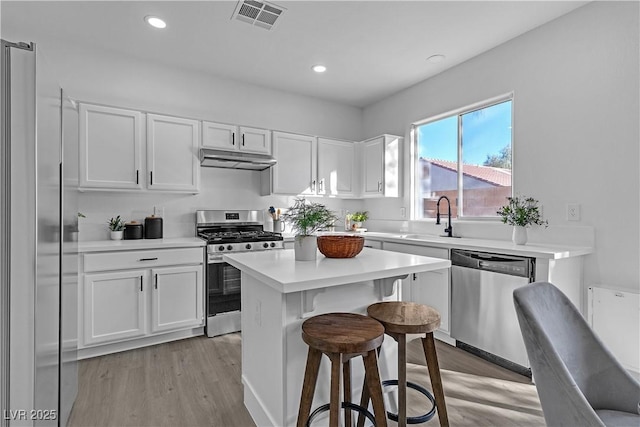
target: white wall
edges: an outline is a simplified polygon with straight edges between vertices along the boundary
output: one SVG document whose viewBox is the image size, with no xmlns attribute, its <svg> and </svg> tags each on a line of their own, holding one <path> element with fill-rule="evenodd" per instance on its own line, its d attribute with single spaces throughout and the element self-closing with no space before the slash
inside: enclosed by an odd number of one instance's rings
<svg viewBox="0 0 640 427">
<path fill-rule="evenodd" d="M 553 240 L 577 230 L 577 234 L 592 227 L 595 231 L 596 253 L 586 261 L 586 286 L 597 283 L 632 289 L 639 289 L 639 156 L 638 2 L 594 2 L 376 104 L 360 109 L 232 81 L 114 55 L 105 51 L 88 50 L 50 40 L 35 40 L 69 95 L 77 99 L 182 116 L 354 140 L 360 140 L 383 133 L 405 134 L 405 166 L 409 160 L 409 127 L 411 122 L 512 91 L 514 95 L 514 190 L 540 199 L 551 227 L 535 232 L 535 239 Z M 198 208 L 265 208 L 271 205 L 285 207 L 292 201 L 289 197 L 259 197 L 259 174 L 255 172 L 206 169 L 202 170 L 202 192 L 198 195 L 83 193 L 80 198 L 80 210 L 89 217 L 81 221 L 81 238 L 106 238 L 105 220 L 119 213 L 128 219 L 143 219 L 155 206 L 164 207 L 166 237 L 193 234 L 193 211 Z M 407 166 L 403 199 L 355 201 L 324 200 L 333 209 L 366 207 L 372 214 L 368 227 L 373 229 L 378 220 L 395 220 L 384 225 L 401 228 L 400 207 L 410 208 Z M 454 224 L 454 229 L 472 234 L 480 229 L 508 239 L 508 230 L 499 224 Z M 566 203 L 579 203 L 582 209 L 580 222 L 565 221 Z"/>
<path fill-rule="evenodd" d="M 386 132 L 404 135 L 409 143 L 409 127 L 412 122 L 509 92 L 514 91 L 514 191 L 539 198 L 551 227 L 537 231 L 541 239 L 552 240 L 558 229 L 579 226 L 594 227 L 596 252 L 585 261 L 585 286 L 600 283 L 623 288 L 639 290 L 639 197 L 639 116 L 639 4 L 635 2 L 594 2 L 378 103 L 364 109 L 364 127 L 367 137 Z M 366 201 L 374 219 L 400 220 L 400 206 L 410 207 L 408 185 L 402 199 Z M 581 221 L 568 223 L 565 212 L 567 203 L 580 203 Z M 409 162 L 408 142 L 405 146 L 405 163 Z M 483 224 L 475 228 L 501 228 Z M 468 224 L 460 224 L 469 231 L 475 227 Z M 409 182 L 408 166 L 405 175 L 405 183 Z"/>
<path fill-rule="evenodd" d="M 47 68 L 38 72 L 56 73 L 68 96 L 78 100 L 172 115 L 350 140 L 361 139 L 362 109 L 219 78 L 209 75 L 165 66 L 116 55 L 106 51 L 91 50 L 50 40 L 36 40 L 41 55 L 45 55 Z M 291 205 L 293 197 L 275 196 L 259 196 L 260 172 L 201 168 L 201 192 L 197 195 L 160 194 L 156 193 L 86 192 L 79 196 L 79 210 L 88 217 L 80 220 L 80 240 L 108 239 L 106 221 L 113 216 L 120 215 L 127 220 L 140 220 L 152 213 L 154 206 L 164 209 L 164 237 L 193 236 L 195 209 L 265 209 L 272 205 L 284 208 Z M 326 200 L 326 204 L 337 211 L 355 203 L 350 201 Z"/>
</svg>

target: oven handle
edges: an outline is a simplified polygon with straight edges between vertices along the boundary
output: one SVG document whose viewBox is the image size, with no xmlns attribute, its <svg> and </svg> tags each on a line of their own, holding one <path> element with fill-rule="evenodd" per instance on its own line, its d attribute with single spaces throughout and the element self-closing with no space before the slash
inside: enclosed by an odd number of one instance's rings
<svg viewBox="0 0 640 427">
<path fill-rule="evenodd" d="M 213 255 L 209 254 L 207 257 L 207 263 L 210 264 L 215 264 L 222 263 L 226 262 L 222 259 L 222 256 L 217 255 Z"/>
</svg>

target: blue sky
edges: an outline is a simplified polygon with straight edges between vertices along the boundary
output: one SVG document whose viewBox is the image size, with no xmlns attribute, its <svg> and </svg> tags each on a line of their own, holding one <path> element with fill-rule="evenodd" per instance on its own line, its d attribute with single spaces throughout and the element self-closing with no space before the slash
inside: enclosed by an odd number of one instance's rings
<svg viewBox="0 0 640 427">
<path fill-rule="evenodd" d="M 488 154 L 498 154 L 502 148 L 509 145 L 511 140 L 511 100 L 479 110 L 470 112 L 463 115 L 463 162 L 467 164 L 482 164 L 486 159 Z M 419 143 L 418 152 L 420 157 L 434 158 L 444 160 L 457 161 L 457 116 L 454 116 L 423 125 L 418 127 L 418 139 Z"/>
</svg>

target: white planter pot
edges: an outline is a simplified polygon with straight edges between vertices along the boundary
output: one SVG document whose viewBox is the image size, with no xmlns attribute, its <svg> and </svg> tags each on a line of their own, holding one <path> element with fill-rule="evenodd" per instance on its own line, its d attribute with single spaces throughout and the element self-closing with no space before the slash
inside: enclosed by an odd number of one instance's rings
<svg viewBox="0 0 640 427">
<path fill-rule="evenodd" d="M 317 256 L 317 238 L 314 234 L 313 236 L 295 236 L 294 245 L 295 261 L 315 261 Z"/>
<path fill-rule="evenodd" d="M 517 245 L 524 245 L 526 244 L 528 239 L 526 227 L 522 226 L 514 226 L 513 228 L 512 241 Z"/>
<path fill-rule="evenodd" d="M 122 240 L 123 238 L 123 231 L 110 231 L 110 236 L 111 240 Z"/>
</svg>

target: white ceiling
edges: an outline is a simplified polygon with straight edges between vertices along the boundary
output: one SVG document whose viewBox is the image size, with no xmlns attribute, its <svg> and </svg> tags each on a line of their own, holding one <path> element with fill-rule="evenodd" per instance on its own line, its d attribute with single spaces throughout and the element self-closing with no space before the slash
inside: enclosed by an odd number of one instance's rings
<svg viewBox="0 0 640 427">
<path fill-rule="evenodd" d="M 289 1 L 275 0 L 274 3 L 287 9 L 271 31 L 231 19 L 237 1 L 90 1 L 0 2 L 2 38 L 18 41 L 38 40 L 42 43 L 51 38 L 117 52 L 186 69 L 192 69 L 236 80 L 361 107 L 366 106 L 458 64 L 583 5 L 585 1 Z M 147 15 L 155 15 L 167 20 L 168 27 L 164 30 L 153 29 L 142 20 Z M 329 68 L 325 74 L 312 73 L 311 65 L 322 62 Z M 429 63 L 426 58 L 435 54 L 447 55 L 442 63 Z"/>
</svg>

